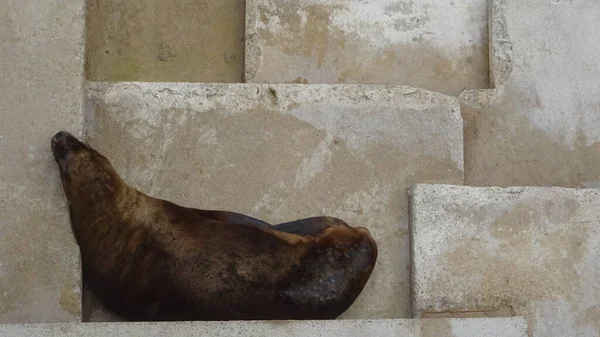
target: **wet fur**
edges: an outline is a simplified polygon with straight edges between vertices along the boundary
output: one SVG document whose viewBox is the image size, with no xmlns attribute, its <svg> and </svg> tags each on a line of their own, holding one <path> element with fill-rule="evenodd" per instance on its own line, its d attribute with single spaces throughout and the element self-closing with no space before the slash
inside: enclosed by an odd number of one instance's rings
<svg viewBox="0 0 600 337">
<path fill-rule="evenodd" d="M 366 229 L 351 227 L 339 219 L 324 217 L 305 219 L 274 226 L 241 214 L 185 208 L 166 201 L 147 196 L 125 184 L 105 157 L 67 133 L 62 131 L 52 138 L 52 149 L 59 168 L 70 211 L 72 228 L 80 248 L 83 268 L 83 278 L 106 307 L 122 317 L 131 320 L 220 320 L 273 319 L 332 319 L 343 313 L 355 300 L 369 279 L 377 259 L 377 246 Z"/>
</svg>

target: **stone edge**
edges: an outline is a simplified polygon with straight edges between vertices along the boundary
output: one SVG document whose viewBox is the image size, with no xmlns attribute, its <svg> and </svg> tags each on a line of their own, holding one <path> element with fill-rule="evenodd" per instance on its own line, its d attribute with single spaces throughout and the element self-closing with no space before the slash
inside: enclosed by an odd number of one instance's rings
<svg viewBox="0 0 600 337">
<path fill-rule="evenodd" d="M 420 204 L 419 200 L 422 189 L 432 189 L 435 184 L 415 184 L 408 189 L 408 200 L 409 208 L 408 206 L 409 222 L 409 250 L 410 272 L 411 291 L 410 298 L 410 316 L 418 320 L 421 316 L 421 310 L 417 295 L 418 291 L 418 284 L 416 281 L 418 278 L 418 270 L 415 266 L 415 235 L 418 230 L 419 219 L 416 211 Z"/>
<path fill-rule="evenodd" d="M 5 337 L 27 336 L 76 336 L 80 335 L 95 336 L 116 336 L 142 330 L 139 334 L 150 336 L 164 335 L 166 333 L 192 333 L 199 336 L 230 335 L 263 336 L 266 331 L 273 336 L 287 336 L 291 330 L 297 333 L 293 336 L 327 336 L 344 332 L 352 331 L 352 326 L 361 327 L 363 332 L 380 336 L 391 336 L 401 331 L 415 337 L 423 336 L 423 330 L 428 331 L 433 329 L 437 331 L 449 324 L 452 330 L 456 329 L 463 332 L 455 337 L 487 336 L 492 337 L 525 337 L 527 333 L 527 322 L 524 317 L 516 316 L 499 318 L 479 318 L 421 319 L 341 320 L 307 321 L 239 321 L 219 322 L 215 321 L 201 322 L 126 322 L 104 323 L 81 323 L 27 324 L 0 325 L 0 334 Z M 513 329 L 501 329 L 510 325 Z"/>
<path fill-rule="evenodd" d="M 260 45 L 258 30 L 257 28 L 259 19 L 259 13 L 257 0 L 246 0 L 245 5 L 245 22 L 244 57 L 244 67 L 243 82 L 248 83 L 252 83 L 260 66 L 260 62 L 262 55 L 262 49 Z"/>
<path fill-rule="evenodd" d="M 488 7 L 489 46 L 490 68 L 490 80 L 492 88 L 500 88 L 509 80 L 513 67 L 513 45 L 508 32 L 508 26 L 506 18 L 507 6 L 507 0 L 490 0 Z"/>
</svg>

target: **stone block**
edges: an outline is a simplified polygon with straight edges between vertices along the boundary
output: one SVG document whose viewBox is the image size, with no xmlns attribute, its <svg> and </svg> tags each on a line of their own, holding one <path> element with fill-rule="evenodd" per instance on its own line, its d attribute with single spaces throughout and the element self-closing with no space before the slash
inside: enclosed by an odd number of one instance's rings
<svg viewBox="0 0 600 337">
<path fill-rule="evenodd" d="M 182 82 L 241 82 L 243 77 L 244 49 L 244 0 L 171 0 L 167 1 L 159 0 L 87 0 L 86 75 L 87 79 L 97 81 L 159 81 Z"/>
<path fill-rule="evenodd" d="M 466 123 L 465 145 L 466 184 L 480 186 L 532 186 L 593 187 L 600 186 L 600 143 L 600 61 L 600 29 L 596 26 L 600 19 L 600 1 L 543 0 L 521 1 L 494 0 L 490 6 L 491 52 L 491 71 L 494 90 L 487 92 L 468 91 L 461 95 L 462 112 L 472 111 L 464 117 Z"/>
<path fill-rule="evenodd" d="M 21 0 L 7 0 L 0 3 L 0 94 L 0 201 L 0 323 L 35 323 L 80 321 L 81 313 L 79 252 L 71 230 L 67 206 L 57 168 L 50 150 L 50 139 L 58 130 L 67 129 L 80 136 L 83 132 L 83 96 L 82 89 L 84 65 L 84 2 L 79 0 L 51 0 L 47 1 Z"/>
<path fill-rule="evenodd" d="M 343 317 L 348 318 L 396 318 L 408 316 L 410 291 L 409 274 L 408 226 L 406 189 L 415 182 L 463 183 L 462 121 L 457 99 L 440 94 L 406 87 L 359 85 L 297 85 L 217 84 L 213 85 L 158 83 L 89 83 L 86 109 L 90 119 L 88 133 L 90 144 L 108 157 L 129 184 L 150 195 L 195 208 L 222 209 L 249 214 L 274 224 L 311 216 L 328 215 L 342 218 L 351 225 L 368 227 L 379 245 L 379 259 L 371 279 L 355 304 Z"/>
<path fill-rule="evenodd" d="M 600 227 L 600 190 L 529 187 L 493 188 L 440 185 L 417 185 L 412 189 L 411 214 L 413 299 L 413 313 L 416 317 L 463 316 L 524 316 L 528 319 L 530 337 L 569 336 L 600 336 L 600 289 L 597 284 L 600 277 Z"/>
<path fill-rule="evenodd" d="M 450 1 L 418 0 L 347 1 L 343 0 L 248 0 L 246 8 L 246 34 L 245 77 L 247 82 L 266 83 L 363 83 L 408 85 L 455 95 L 466 89 L 489 88 L 489 66 L 487 0 Z"/>
</svg>

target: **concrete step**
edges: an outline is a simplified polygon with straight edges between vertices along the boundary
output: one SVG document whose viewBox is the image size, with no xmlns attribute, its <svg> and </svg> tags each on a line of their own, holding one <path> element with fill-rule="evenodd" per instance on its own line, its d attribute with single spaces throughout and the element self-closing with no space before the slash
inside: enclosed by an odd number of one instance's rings
<svg viewBox="0 0 600 337">
<path fill-rule="evenodd" d="M 252 215 L 273 224 L 316 215 L 336 216 L 353 225 L 369 227 L 379 246 L 378 263 L 371 279 L 360 297 L 343 318 L 400 318 L 408 316 L 410 298 L 407 201 L 406 189 L 415 182 L 463 183 L 463 124 L 457 99 L 440 94 L 407 87 L 362 85 L 296 85 L 136 83 L 89 83 L 87 92 L 88 136 L 91 145 L 107 156 L 128 183 L 148 194 L 183 205 L 199 208 L 224 209 Z"/>
<path fill-rule="evenodd" d="M 97 323 L 38 325 L 0 325 L 0 335 L 4 337 L 52 337 L 56 336 L 67 337 L 83 336 L 94 337 L 115 337 L 119 336 L 138 337 L 156 337 L 163 336 L 180 337 L 193 335 L 210 337 L 221 336 L 322 337 L 347 336 L 384 337 L 390 336 L 407 337 L 527 337 L 527 323 L 521 316 L 513 318 L 477 319 L 371 320 L 367 321 L 355 320 L 313 321 L 239 322 L 171 322 L 149 323 Z"/>
<path fill-rule="evenodd" d="M 530 336 L 537 337 L 564 336 L 600 336 L 600 289 L 597 284 L 600 277 L 600 227 L 600 189 L 532 188 L 521 187 L 503 188 L 482 188 L 442 185 L 417 185 L 412 189 L 411 214 L 413 298 L 413 312 L 416 317 L 518 315 L 527 317 L 530 325 Z"/>
<path fill-rule="evenodd" d="M 16 1 L 8 0 L 0 3 L 0 105 L 0 323 L 59 322 L 79 321 L 81 316 L 80 287 L 80 273 L 78 251 L 71 229 L 68 212 L 57 168 L 50 150 L 50 138 L 60 129 L 67 128 L 77 135 L 81 135 L 83 127 L 83 98 L 82 89 L 84 61 L 84 2 L 80 0 L 68 0 L 41 2 L 33 0 Z"/>
<path fill-rule="evenodd" d="M 470 91 L 461 96 L 466 124 L 465 140 L 466 174 L 467 184 L 479 186 L 542 186 L 587 187 L 599 186 L 600 176 L 600 133 L 600 80 L 600 42 L 600 29 L 596 26 L 600 19 L 600 2 L 592 0 L 574 1 L 521 1 L 495 0 L 491 3 L 491 71 L 494 90 L 484 92 Z"/>
<path fill-rule="evenodd" d="M 246 33 L 245 76 L 246 82 L 265 83 L 374 83 L 410 85 L 457 96 L 465 89 L 489 88 L 488 16 L 486 0 L 441 1 L 431 0 L 382 0 L 374 1 L 316 0 L 246 0 Z"/>
</svg>

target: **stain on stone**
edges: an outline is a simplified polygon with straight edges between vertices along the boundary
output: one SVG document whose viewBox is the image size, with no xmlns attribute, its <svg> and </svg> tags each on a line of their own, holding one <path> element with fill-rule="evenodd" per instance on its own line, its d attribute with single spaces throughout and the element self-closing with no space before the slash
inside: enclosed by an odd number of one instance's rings
<svg viewBox="0 0 600 337">
<path fill-rule="evenodd" d="M 399 45 L 387 47 L 378 53 L 373 60 L 367 63 L 361 59 L 357 59 L 346 65 L 346 70 L 340 74 L 336 82 L 345 83 L 359 83 L 372 82 L 371 78 L 388 78 L 387 82 L 404 83 L 451 95 L 457 95 L 467 88 L 485 88 L 489 86 L 488 55 L 487 44 L 482 46 L 473 46 L 469 49 L 463 49 L 460 56 L 448 55 L 424 43 L 419 44 Z M 468 66 L 460 61 L 469 58 L 472 65 Z M 389 69 L 398 69 L 394 74 L 389 74 Z"/>
<path fill-rule="evenodd" d="M 452 328 L 450 321 L 446 319 L 423 319 L 419 321 L 420 337 L 455 337 Z"/>
<path fill-rule="evenodd" d="M 223 57 L 225 62 L 228 63 L 230 63 L 236 59 L 236 58 L 235 54 L 228 52 L 226 52 Z"/>
<path fill-rule="evenodd" d="M 15 302 L 18 299 L 12 294 L 14 293 L 9 293 L 5 290 L 0 288 L 0 290 L 4 290 L 2 294 L 0 294 L 2 301 L 0 301 L 0 315 L 6 315 L 6 314 L 16 310 L 17 308 Z"/>
<path fill-rule="evenodd" d="M 592 307 L 588 309 L 583 313 L 581 318 L 578 323 L 580 327 L 589 327 L 595 330 L 596 334 L 600 336 L 600 304 Z"/>
<path fill-rule="evenodd" d="M 421 28 L 430 20 L 429 16 L 425 15 L 420 15 L 422 16 L 417 16 L 405 18 L 406 17 L 397 18 L 394 23 L 394 27 L 397 31 L 406 32 L 413 31 Z"/>
<path fill-rule="evenodd" d="M 400 14 L 409 15 L 413 14 L 414 10 L 414 3 L 413 1 L 409 1 L 401 0 L 402 1 L 397 1 L 387 5 L 384 8 L 384 14 L 391 17 L 400 13 Z"/>
<path fill-rule="evenodd" d="M 61 307 L 66 311 L 75 316 L 81 315 L 82 310 L 81 305 L 80 291 L 75 291 L 75 289 L 79 290 L 77 286 L 73 285 L 64 288 L 61 292 L 59 302 Z"/>
<path fill-rule="evenodd" d="M 344 48 L 344 32 L 334 27 L 330 23 L 331 16 L 335 11 L 345 9 L 340 5 L 332 5 L 314 4 L 303 7 L 300 9 L 295 6 L 278 6 L 274 8 L 260 7 L 261 17 L 263 25 L 267 26 L 272 17 L 276 17 L 281 27 L 272 32 L 270 29 L 261 29 L 260 33 L 264 39 L 268 46 L 276 46 L 281 49 L 284 53 L 291 55 L 296 54 L 302 54 L 305 58 L 315 57 L 317 61 L 318 66 L 321 67 L 328 51 L 334 45 L 341 49 Z"/>
<path fill-rule="evenodd" d="M 471 107 L 463 102 L 461 105 L 465 119 L 465 168 L 466 184 L 474 186 L 547 186 L 580 187 L 587 181 L 600 181 L 600 165 L 596 165 L 600 160 L 600 143 L 589 144 L 584 134 L 580 132 L 573 147 L 569 148 L 561 144 L 541 130 L 533 126 L 527 117 L 523 112 L 542 107 L 543 103 L 535 93 L 525 93 L 510 85 L 505 85 L 501 97 L 495 97 L 487 103 Z"/>
<path fill-rule="evenodd" d="M 299 77 L 296 78 L 292 81 L 289 83 L 303 84 L 307 84 L 310 82 L 307 79 L 299 76 Z"/>
<path fill-rule="evenodd" d="M 175 54 L 170 46 L 165 44 L 161 44 L 159 48 L 159 53 L 157 57 L 159 60 L 165 62 L 170 61 L 175 58 Z"/>
<path fill-rule="evenodd" d="M 277 99 L 277 94 L 276 90 L 272 87 L 269 87 L 269 91 L 271 95 L 275 98 L 276 101 Z"/>
<path fill-rule="evenodd" d="M 480 311 L 476 310 L 450 311 L 436 312 L 430 312 L 426 311 L 421 313 L 421 318 L 429 318 L 433 319 L 446 318 L 456 318 L 460 319 L 465 318 L 484 318 L 507 317 L 512 317 L 517 315 L 511 305 L 502 304 L 497 307 L 493 309 L 483 310 Z"/>
</svg>

